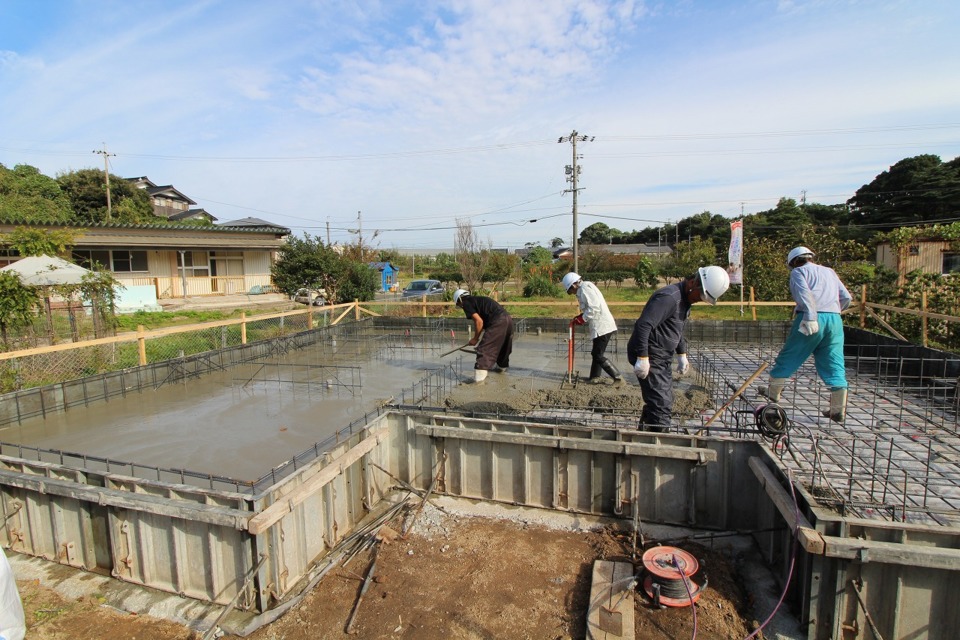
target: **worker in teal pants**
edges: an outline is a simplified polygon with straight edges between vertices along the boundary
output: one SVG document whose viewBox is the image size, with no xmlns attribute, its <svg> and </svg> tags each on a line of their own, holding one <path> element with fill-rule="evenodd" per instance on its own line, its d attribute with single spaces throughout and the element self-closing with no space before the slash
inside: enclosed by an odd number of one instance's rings
<svg viewBox="0 0 960 640">
<path fill-rule="evenodd" d="M 768 386 L 760 389 L 761 393 L 775 402 L 779 402 L 781 393 L 788 380 L 812 354 L 818 375 L 831 390 L 830 409 L 823 414 L 837 422 L 844 422 L 848 386 L 846 378 L 843 352 L 844 344 L 843 326 L 840 312 L 848 307 L 852 299 L 847 289 L 832 269 L 816 264 L 812 250 L 802 246 L 794 248 L 788 255 L 787 263 L 790 268 L 790 288 L 792 296 L 797 304 L 796 313 L 790 333 L 775 361 Z"/>
</svg>

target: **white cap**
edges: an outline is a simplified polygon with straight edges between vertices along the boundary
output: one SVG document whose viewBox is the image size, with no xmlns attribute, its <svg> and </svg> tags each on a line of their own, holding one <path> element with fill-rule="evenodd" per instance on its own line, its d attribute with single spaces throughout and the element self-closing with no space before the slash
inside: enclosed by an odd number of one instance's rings
<svg viewBox="0 0 960 640">
<path fill-rule="evenodd" d="M 573 272 L 569 272 L 563 276 L 561 284 L 564 290 L 568 292 L 571 286 L 581 280 L 581 277 L 577 273 Z"/>
<path fill-rule="evenodd" d="M 798 246 L 793 249 L 788 253 L 787 260 L 788 267 L 794 259 L 798 257 L 805 256 L 814 257 L 814 252 L 808 248 L 804 246 Z"/>
<path fill-rule="evenodd" d="M 453 293 L 453 300 L 455 304 L 458 304 L 461 297 L 465 295 L 469 295 L 469 291 L 459 288 Z"/>
</svg>

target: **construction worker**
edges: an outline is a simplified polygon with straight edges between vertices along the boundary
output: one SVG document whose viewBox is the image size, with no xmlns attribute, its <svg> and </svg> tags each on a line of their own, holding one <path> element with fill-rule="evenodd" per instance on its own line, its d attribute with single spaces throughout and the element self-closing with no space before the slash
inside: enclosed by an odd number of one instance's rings
<svg viewBox="0 0 960 640">
<path fill-rule="evenodd" d="M 794 321 L 789 334 L 774 363 L 768 386 L 759 388 L 761 393 L 774 402 L 779 402 L 781 394 L 788 380 L 812 354 L 818 375 L 831 390 L 829 410 L 823 412 L 824 416 L 841 423 L 845 420 L 847 385 L 843 352 L 844 342 L 843 326 L 840 312 L 849 306 L 852 297 L 833 269 L 816 264 L 813 251 L 804 246 L 797 246 L 788 253 L 787 264 L 790 269 L 789 284 L 791 294 L 796 304 Z"/>
<path fill-rule="evenodd" d="M 584 280 L 574 271 L 563 276 L 562 285 L 568 294 L 577 296 L 581 313 L 572 320 L 575 325 L 587 325 L 592 339 L 591 358 L 591 366 L 588 383 L 597 384 L 602 382 L 601 370 L 605 372 L 613 379 L 615 386 L 623 385 L 623 377 L 615 365 L 604 355 L 609 342 L 617 330 L 616 321 L 611 314 L 603 296 L 594 283 Z"/>
<path fill-rule="evenodd" d="M 454 292 L 453 298 L 456 306 L 463 309 L 466 316 L 474 322 L 474 335 L 468 343 L 471 347 L 476 345 L 475 382 L 480 383 L 486 379 L 489 370 L 505 372 L 509 365 L 509 358 L 512 351 L 513 319 L 499 303 L 488 297 L 471 295 L 468 290 L 458 289 Z"/>
<path fill-rule="evenodd" d="M 716 266 L 707 266 L 678 283 L 661 288 L 651 296 L 635 324 L 627 349 L 628 359 L 639 381 L 644 402 L 638 429 L 658 432 L 665 431 L 670 424 L 673 401 L 673 386 L 671 363 L 674 352 L 678 357 L 678 370 L 681 375 L 689 371 L 689 362 L 683 330 L 693 304 L 702 300 L 713 306 L 729 287 L 729 276 L 723 268 Z"/>
</svg>

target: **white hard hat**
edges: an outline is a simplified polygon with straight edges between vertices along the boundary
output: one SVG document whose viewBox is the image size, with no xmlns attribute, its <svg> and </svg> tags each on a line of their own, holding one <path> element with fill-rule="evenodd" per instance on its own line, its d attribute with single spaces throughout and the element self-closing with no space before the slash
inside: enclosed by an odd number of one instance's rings
<svg viewBox="0 0 960 640">
<path fill-rule="evenodd" d="M 712 305 L 717 304 L 717 299 L 723 295 L 729 287 L 729 276 L 725 269 L 718 266 L 709 266 L 698 269 L 703 295 L 703 300 Z"/>
<path fill-rule="evenodd" d="M 787 260 L 788 267 L 795 258 L 803 256 L 809 256 L 811 259 L 815 255 L 813 251 L 808 248 L 804 246 L 799 246 L 794 248 L 788 253 Z"/>
<path fill-rule="evenodd" d="M 453 300 L 455 304 L 459 303 L 460 298 L 465 295 L 469 295 L 469 291 L 459 288 L 453 293 Z"/>
<path fill-rule="evenodd" d="M 574 284 L 581 280 L 581 278 L 576 272 L 570 272 L 563 276 L 562 281 L 562 286 L 565 291 L 569 291 L 570 287 Z"/>
</svg>

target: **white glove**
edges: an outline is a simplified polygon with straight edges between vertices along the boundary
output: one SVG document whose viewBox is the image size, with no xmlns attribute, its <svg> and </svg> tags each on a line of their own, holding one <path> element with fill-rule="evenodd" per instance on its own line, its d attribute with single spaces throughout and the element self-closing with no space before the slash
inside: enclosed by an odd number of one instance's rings
<svg viewBox="0 0 960 640">
<path fill-rule="evenodd" d="M 804 335 L 809 336 L 816 334 L 819 330 L 819 326 L 817 320 L 810 321 L 802 320 L 799 327 L 799 332 Z"/>
<path fill-rule="evenodd" d="M 689 360 L 686 354 L 678 354 L 678 371 L 681 375 L 686 374 L 689 369 Z"/>
<path fill-rule="evenodd" d="M 634 365 L 634 371 L 638 379 L 644 379 L 649 375 L 650 366 L 649 357 L 639 357 Z"/>
</svg>

